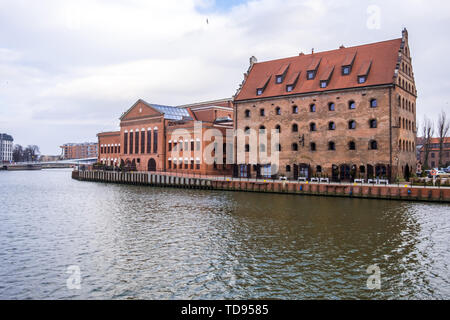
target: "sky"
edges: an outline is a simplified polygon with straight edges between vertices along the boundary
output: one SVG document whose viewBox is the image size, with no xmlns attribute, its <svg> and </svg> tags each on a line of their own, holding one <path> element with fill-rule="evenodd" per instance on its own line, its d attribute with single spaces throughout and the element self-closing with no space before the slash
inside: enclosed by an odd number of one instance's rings
<svg viewBox="0 0 450 320">
<path fill-rule="evenodd" d="M 251 0 L 247 1 L 181 0 L 150 1 L 146 0 L 27 0 L 0 0 L 0 132 L 11 134 L 19 145 L 37 144 L 43 154 L 52 155 L 61 154 L 60 146 L 65 143 L 74 142 L 97 141 L 97 132 L 118 129 L 119 117 L 137 100 L 141 98 L 149 102 L 167 105 L 178 105 L 230 97 L 235 93 L 249 64 L 249 58 L 253 55 L 262 61 L 298 55 L 302 51 L 306 53 L 337 49 L 340 45 L 351 46 L 399 38 L 404 27 L 408 29 L 410 46 L 418 95 L 417 104 L 417 119 L 419 124 L 425 115 L 435 120 L 442 109 L 450 113 L 449 51 L 450 2 L 431 0 L 386 1 L 326 0 Z"/>
</svg>

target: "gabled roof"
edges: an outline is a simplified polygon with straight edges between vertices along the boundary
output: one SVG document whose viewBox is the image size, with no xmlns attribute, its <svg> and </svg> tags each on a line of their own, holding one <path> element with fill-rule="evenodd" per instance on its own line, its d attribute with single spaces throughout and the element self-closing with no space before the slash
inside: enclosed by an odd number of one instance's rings
<svg viewBox="0 0 450 320">
<path fill-rule="evenodd" d="M 186 117 L 190 117 L 190 115 L 187 109 L 178 107 L 162 105 L 150 103 L 147 102 L 142 99 L 140 99 L 132 105 L 120 118 L 121 121 L 137 104 L 142 103 L 147 106 L 151 108 L 157 112 L 163 115 L 165 119 L 174 120 L 181 120 Z"/>
<path fill-rule="evenodd" d="M 241 89 L 235 98 L 235 101 L 297 94 L 301 94 L 333 90 L 380 85 L 393 84 L 398 57 L 402 39 L 396 39 L 353 47 L 341 48 L 334 50 L 310 54 L 256 63 L 252 67 Z M 306 80 L 306 70 L 316 70 L 319 76 L 330 67 L 334 67 L 336 72 L 332 73 L 326 88 L 320 88 L 320 76 L 312 80 Z M 270 75 L 276 75 L 285 65 L 289 65 L 282 86 L 273 82 L 269 82 L 261 95 L 256 94 L 257 88 L 261 88 L 261 84 L 266 82 Z M 299 71 L 301 74 L 295 87 L 291 92 L 286 92 L 287 81 L 291 81 Z M 341 66 L 352 64 L 351 74 L 347 75 L 341 74 Z M 362 84 L 358 83 L 358 74 L 368 71 L 366 82 Z"/>
</svg>

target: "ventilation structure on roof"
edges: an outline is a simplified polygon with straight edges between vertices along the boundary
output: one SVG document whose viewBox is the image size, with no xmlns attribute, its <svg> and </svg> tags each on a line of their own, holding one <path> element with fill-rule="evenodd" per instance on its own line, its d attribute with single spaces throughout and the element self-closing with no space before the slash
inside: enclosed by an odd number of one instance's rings
<svg viewBox="0 0 450 320">
<path fill-rule="evenodd" d="M 301 72 L 295 72 L 289 77 L 288 77 L 286 85 L 286 91 L 288 92 L 292 92 L 296 86 L 297 83 Z"/>
<path fill-rule="evenodd" d="M 313 58 L 311 63 L 307 70 L 307 80 L 313 80 L 315 77 L 317 73 L 317 70 L 320 64 L 321 60 L 320 58 Z"/>
<path fill-rule="evenodd" d="M 354 61 L 356 56 L 356 52 L 354 52 L 347 54 L 347 55 L 342 63 L 342 75 L 348 75 L 351 73 Z"/>
<path fill-rule="evenodd" d="M 368 60 L 363 62 L 357 76 L 358 84 L 362 84 L 366 82 L 369 74 L 372 63 L 372 60 Z"/>
<path fill-rule="evenodd" d="M 286 65 L 282 65 L 278 71 L 275 76 L 275 81 L 277 84 L 281 84 L 283 82 L 289 67 L 289 64 L 284 64 Z"/>
<path fill-rule="evenodd" d="M 263 94 L 264 91 L 267 86 L 267 85 L 270 80 L 271 76 L 269 75 L 270 76 L 265 76 L 263 80 L 258 86 L 256 90 L 256 93 L 258 96 Z"/>
</svg>

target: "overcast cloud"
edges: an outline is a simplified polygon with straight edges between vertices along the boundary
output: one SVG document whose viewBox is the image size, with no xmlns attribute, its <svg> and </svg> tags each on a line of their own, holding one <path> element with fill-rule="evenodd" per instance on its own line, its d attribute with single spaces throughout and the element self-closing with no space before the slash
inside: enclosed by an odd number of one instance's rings
<svg viewBox="0 0 450 320">
<path fill-rule="evenodd" d="M 272 0 L 234 1 L 169 0 L 161 1 L 135 0 L 78 0 L 74 1 L 46 0 L 34 1 L 0 0 L 0 131 L 12 134 L 18 144 L 38 144 L 43 154 L 60 154 L 60 144 L 68 142 L 96 141 L 96 132 L 118 128 L 118 117 L 139 98 L 159 104 L 176 105 L 233 96 L 242 79 L 250 56 L 254 55 L 261 61 L 296 55 L 300 52 L 320 51 L 338 48 L 342 44 L 349 46 L 401 37 L 402 27 L 408 28 L 416 81 L 419 97 L 417 103 L 418 121 L 426 114 L 434 118 L 442 109 L 450 111 L 449 58 L 450 3 L 446 1 L 362 1 L 338 0 L 276 1 Z M 370 5 L 376 5 L 381 11 L 379 28 L 368 28 L 367 23 L 371 15 L 367 12 Z"/>
</svg>

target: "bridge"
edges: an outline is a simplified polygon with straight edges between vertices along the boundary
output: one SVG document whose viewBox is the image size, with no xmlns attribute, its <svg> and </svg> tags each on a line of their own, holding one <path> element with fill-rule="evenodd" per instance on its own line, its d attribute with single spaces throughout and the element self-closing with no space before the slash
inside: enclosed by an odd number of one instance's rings
<svg viewBox="0 0 450 320">
<path fill-rule="evenodd" d="M 28 162 L 8 163 L 0 164 L 0 170 L 36 170 L 56 168 L 68 168 L 76 166 L 88 165 L 93 164 L 97 162 L 97 158 L 84 158 L 80 159 L 71 159 L 55 161 L 43 162 Z"/>
</svg>

